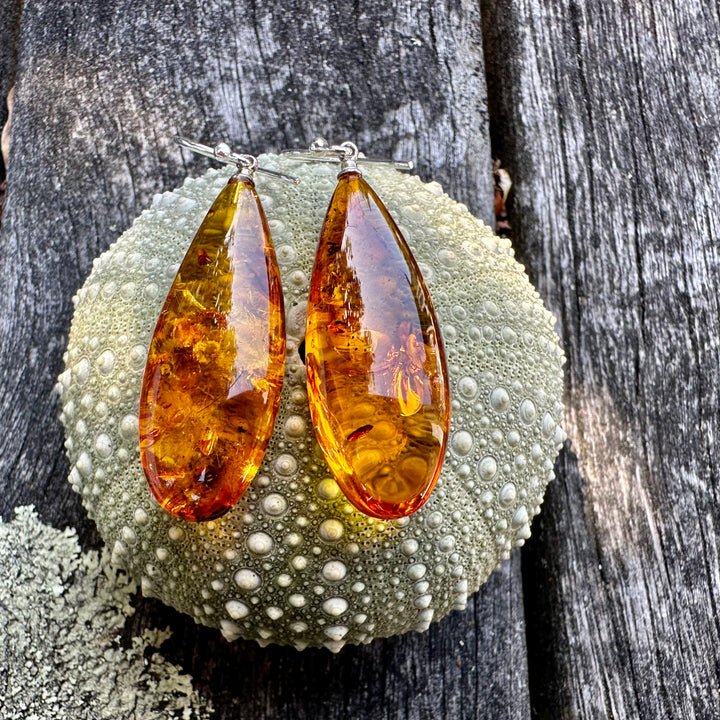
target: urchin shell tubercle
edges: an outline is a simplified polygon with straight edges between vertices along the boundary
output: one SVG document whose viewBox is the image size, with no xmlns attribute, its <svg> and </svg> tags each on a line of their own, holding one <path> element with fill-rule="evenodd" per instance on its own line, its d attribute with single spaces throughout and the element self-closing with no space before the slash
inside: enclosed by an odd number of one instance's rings
<svg viewBox="0 0 720 720">
<path fill-rule="evenodd" d="M 139 457 L 138 408 L 143 369 L 155 321 L 182 257 L 205 213 L 231 172 L 212 170 L 156 200 L 94 265 L 90 276 L 75 297 L 75 311 L 59 389 L 71 468 L 70 479 L 117 562 L 151 595 L 234 639 L 238 637 L 295 646 L 325 646 L 332 650 L 411 630 L 422 630 L 454 609 L 461 609 L 495 567 L 530 536 L 530 521 L 538 511 L 562 441 L 562 354 L 554 328 L 555 321 L 513 256 L 509 241 L 497 237 L 463 206 L 442 193 L 441 187 L 378 165 L 364 171 L 395 219 L 420 266 L 437 312 L 448 362 L 452 415 L 445 463 L 434 492 L 422 508 L 409 517 L 384 522 L 358 513 L 345 499 L 329 471 L 314 436 L 307 398 L 305 367 L 299 351 L 304 337 L 308 287 L 318 232 L 335 182 L 336 168 L 324 164 L 302 165 L 271 155 L 258 158 L 264 166 L 300 175 L 303 192 L 274 180 L 258 179 L 257 188 L 272 232 L 285 295 L 287 350 L 284 387 L 275 427 L 258 474 L 236 506 L 221 518 L 203 524 L 185 523 L 165 513 L 149 495 Z"/>
</svg>

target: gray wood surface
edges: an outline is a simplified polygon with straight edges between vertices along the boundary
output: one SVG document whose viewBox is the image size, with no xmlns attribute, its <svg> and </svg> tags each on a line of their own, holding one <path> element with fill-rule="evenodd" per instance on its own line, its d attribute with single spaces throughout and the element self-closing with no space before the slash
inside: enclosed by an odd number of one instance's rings
<svg viewBox="0 0 720 720">
<path fill-rule="evenodd" d="M 22 18 L 8 198 L 1 231 L 0 406 L 0 513 L 6 518 L 17 504 L 33 502 L 48 523 L 77 526 L 87 546 L 99 541 L 67 482 L 57 404 L 51 392 L 67 337 L 73 293 L 89 272 L 92 261 L 159 192 L 207 166 L 203 160 L 185 168 L 168 140 L 176 132 L 260 151 L 303 143 L 319 132 L 418 160 L 420 171 L 487 218 L 491 205 L 489 138 L 515 183 L 509 209 L 516 249 L 547 304 L 556 312 L 567 357 L 568 442 L 530 541 L 473 599 L 468 609 L 432 626 L 428 632 L 346 649 L 339 655 L 226 642 L 153 601 L 142 601 L 127 635 L 147 625 L 170 625 L 175 633 L 165 652 L 192 673 L 201 691 L 213 698 L 220 718 L 527 718 L 714 718 L 720 716 L 720 573 L 718 489 L 720 281 L 720 13 L 716 2 L 665 0 L 634 2 L 508 0 L 437 4 L 420 10 L 415 3 L 281 3 L 144 3 L 59 0 L 53 3 L 26 3 Z M 19 4 L 5 0 L 0 11 L 10 18 Z M 13 55 L 0 47 L 0 64 Z"/>
<path fill-rule="evenodd" d="M 170 138 L 178 132 L 209 142 L 220 139 L 257 153 L 307 143 L 317 132 L 339 140 L 350 138 L 376 154 L 416 158 L 421 176 L 441 181 L 449 192 L 489 219 L 492 206 L 492 182 L 479 8 L 472 3 L 418 10 L 412 2 L 355 4 L 235 2 L 140 3 L 116 0 L 26 2 L 21 22 L 7 202 L 2 222 L 0 288 L 4 311 L 0 323 L 0 477 L 5 479 L 0 512 L 6 519 L 17 504 L 34 503 L 47 523 L 77 527 L 87 547 L 100 541 L 65 479 L 68 470 L 53 385 L 60 369 L 72 311 L 71 297 L 90 271 L 93 258 L 110 245 L 157 192 L 176 187 L 187 174 L 205 171 L 205 159 L 185 167 Z M 127 636 L 146 626 L 170 626 L 175 633 L 163 651 L 192 674 L 199 690 L 213 699 L 218 718 L 524 718 L 530 715 L 520 565 L 518 555 L 489 581 L 463 614 L 455 613 L 426 632 L 344 650 L 340 655 L 233 643 L 152 601 L 141 601 Z"/>
<path fill-rule="evenodd" d="M 15 68 L 20 19 L 21 15 L 21 5 L 20 0 L 0 0 L 0 126 L 5 124 L 7 116 L 5 100 L 15 78 Z"/>
<path fill-rule="evenodd" d="M 630 3 L 521 0 L 496 4 L 487 0 L 483 5 L 494 151 L 505 159 L 515 183 L 513 220 L 518 247 L 541 293 L 559 317 L 566 354 L 569 450 L 563 455 L 559 482 L 553 484 L 523 561 L 531 692 L 537 716 L 557 718 L 716 718 L 720 716 L 718 433 L 719 428 L 718 367 L 720 252 L 720 19 L 717 3 L 692 0 Z"/>
</svg>

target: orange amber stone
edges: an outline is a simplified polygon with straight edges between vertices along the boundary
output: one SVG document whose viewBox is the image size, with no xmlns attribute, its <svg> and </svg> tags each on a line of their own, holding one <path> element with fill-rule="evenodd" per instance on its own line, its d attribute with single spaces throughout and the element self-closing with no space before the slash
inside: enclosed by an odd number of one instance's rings
<svg viewBox="0 0 720 720">
<path fill-rule="evenodd" d="M 278 268 L 267 222 L 251 180 L 234 176 L 214 202 L 186 254 L 164 304 L 151 341 L 143 381 L 139 418 L 141 460 L 153 495 L 168 512 L 187 521 L 204 521 L 219 517 L 236 503 L 258 470 L 271 434 L 280 401 L 285 361 L 284 307 Z"/>
<path fill-rule="evenodd" d="M 311 283 L 306 332 L 306 358 L 310 407 L 317 435 L 327 461 L 347 499 L 363 513 L 385 519 L 403 517 L 417 510 L 429 497 L 441 469 L 449 427 L 449 395 L 446 366 L 437 320 L 421 273 L 401 233 L 377 195 L 356 171 L 340 175 L 320 236 Z"/>
</svg>

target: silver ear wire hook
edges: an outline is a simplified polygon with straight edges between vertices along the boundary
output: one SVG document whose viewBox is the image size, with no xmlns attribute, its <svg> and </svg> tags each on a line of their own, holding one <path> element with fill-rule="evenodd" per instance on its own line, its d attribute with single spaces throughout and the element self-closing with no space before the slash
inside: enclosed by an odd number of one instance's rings
<svg viewBox="0 0 720 720">
<path fill-rule="evenodd" d="M 410 171 L 415 167 L 412 161 L 398 161 L 365 157 L 353 142 L 344 142 L 339 145 L 331 145 L 321 136 L 312 141 L 308 149 L 294 150 L 283 150 L 281 154 L 300 161 L 339 162 L 341 166 L 340 174 L 359 171 L 358 163 L 383 164 L 389 165 L 399 170 Z"/>
<path fill-rule="evenodd" d="M 300 179 L 296 177 L 265 168 L 259 167 L 257 159 L 252 155 L 233 152 L 227 144 L 221 142 L 213 148 L 178 135 L 172 139 L 181 147 L 201 155 L 212 158 L 224 163 L 236 166 L 241 174 L 251 177 L 256 172 L 264 174 L 295 184 L 300 184 Z"/>
</svg>

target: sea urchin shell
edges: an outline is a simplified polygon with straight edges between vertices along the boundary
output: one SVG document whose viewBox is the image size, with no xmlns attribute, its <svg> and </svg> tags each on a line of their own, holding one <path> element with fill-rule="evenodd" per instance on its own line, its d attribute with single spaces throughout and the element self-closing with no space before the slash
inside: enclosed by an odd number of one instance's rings
<svg viewBox="0 0 720 720">
<path fill-rule="evenodd" d="M 411 517 L 384 522 L 359 514 L 344 498 L 326 466 L 313 433 L 305 387 L 305 368 L 298 350 L 303 339 L 309 275 L 320 225 L 335 182 L 335 167 L 301 164 L 266 155 L 261 164 L 300 175 L 300 188 L 258 178 L 258 189 L 270 224 L 284 286 L 288 333 L 285 385 L 273 435 L 259 473 L 238 504 L 224 517 L 208 523 L 184 523 L 163 512 L 150 495 L 138 456 L 138 406 L 141 380 L 149 340 L 161 305 L 185 251 L 210 204 L 227 180 L 228 172 L 212 170 L 159 197 L 97 262 L 78 295 L 63 372 L 59 382 L 73 485 L 119 564 L 142 584 L 143 591 L 208 625 L 220 628 L 227 639 L 240 637 L 295 646 L 324 646 L 333 649 L 415 629 L 423 630 L 453 609 L 460 609 L 500 561 L 530 536 L 530 519 L 537 513 L 562 440 L 562 354 L 551 317 L 508 245 L 438 187 L 380 166 L 365 172 L 395 218 L 419 263 L 436 308 L 448 358 L 453 413 L 447 455 L 440 479 L 430 500 Z"/>
</svg>

